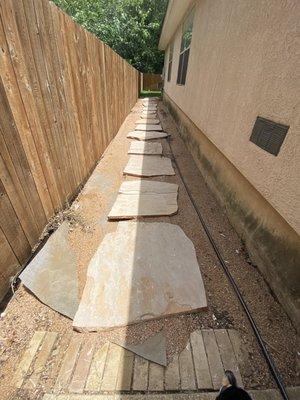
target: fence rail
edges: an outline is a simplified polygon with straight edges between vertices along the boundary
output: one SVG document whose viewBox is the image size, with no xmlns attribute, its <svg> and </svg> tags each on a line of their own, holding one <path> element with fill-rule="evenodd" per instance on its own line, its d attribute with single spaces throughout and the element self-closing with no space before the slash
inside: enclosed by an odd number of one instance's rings
<svg viewBox="0 0 300 400">
<path fill-rule="evenodd" d="M 77 191 L 80 185 L 90 173 L 136 101 L 138 96 L 138 72 L 101 41 L 86 31 L 48 0 L 6 0 L 0 2 L 0 299 L 6 293 L 9 279 L 28 258 L 47 222 Z"/>
</svg>

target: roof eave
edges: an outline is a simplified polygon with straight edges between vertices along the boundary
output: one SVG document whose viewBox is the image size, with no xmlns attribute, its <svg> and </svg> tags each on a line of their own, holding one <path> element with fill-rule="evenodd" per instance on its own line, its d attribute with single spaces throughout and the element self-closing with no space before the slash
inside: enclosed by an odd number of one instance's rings
<svg viewBox="0 0 300 400">
<path fill-rule="evenodd" d="M 160 37 L 158 48 L 161 50 L 165 50 L 177 29 L 178 26 L 181 22 L 187 11 L 190 7 L 194 0 L 169 0 L 168 6 L 166 12 Z"/>
</svg>

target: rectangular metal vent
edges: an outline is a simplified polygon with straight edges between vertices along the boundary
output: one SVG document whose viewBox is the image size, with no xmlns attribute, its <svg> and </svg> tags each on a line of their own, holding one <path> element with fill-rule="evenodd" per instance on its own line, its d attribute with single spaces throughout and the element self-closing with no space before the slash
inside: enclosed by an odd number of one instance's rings
<svg viewBox="0 0 300 400">
<path fill-rule="evenodd" d="M 250 140 L 251 141 L 266 151 L 276 156 L 278 155 L 279 151 L 287 133 L 290 126 L 283 125 L 261 117 L 257 117 L 256 121 L 253 128 Z"/>
</svg>

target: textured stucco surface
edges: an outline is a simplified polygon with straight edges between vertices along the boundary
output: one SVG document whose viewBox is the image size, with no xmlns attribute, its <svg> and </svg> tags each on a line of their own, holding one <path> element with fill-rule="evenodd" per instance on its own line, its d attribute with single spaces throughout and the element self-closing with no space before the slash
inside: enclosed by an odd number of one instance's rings
<svg viewBox="0 0 300 400">
<path fill-rule="evenodd" d="M 300 257 L 300 237 L 295 231 L 285 220 L 222 153 L 176 105 L 165 93 L 164 100 L 178 125 L 180 134 L 191 153 L 205 180 L 222 205 L 230 221 L 244 242 L 255 265 L 257 265 L 279 300 L 294 323 L 295 327 L 300 331 L 300 271 L 299 267 Z"/>
<path fill-rule="evenodd" d="M 171 82 L 165 81 L 165 92 L 195 124 L 200 129 L 296 231 L 300 233 L 300 187 L 299 182 L 300 154 L 300 109 L 299 104 L 300 82 L 300 2 L 296 0 L 279 1 L 269 0 L 230 0 L 204 0 L 196 2 L 194 25 L 186 85 L 182 86 L 176 85 L 180 43 L 182 38 L 180 24 L 174 36 L 174 50 Z M 277 158 L 249 141 L 253 125 L 258 115 L 291 126 Z"/>
</svg>

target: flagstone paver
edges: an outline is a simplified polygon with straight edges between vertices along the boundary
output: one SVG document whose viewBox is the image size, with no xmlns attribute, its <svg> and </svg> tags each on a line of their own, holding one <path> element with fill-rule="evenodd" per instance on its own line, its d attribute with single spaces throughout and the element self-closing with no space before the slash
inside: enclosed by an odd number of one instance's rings
<svg viewBox="0 0 300 400">
<path fill-rule="evenodd" d="M 141 111 L 140 117 L 144 119 L 153 118 L 157 118 L 157 112 L 155 111 L 143 111 L 142 109 L 142 113 Z"/>
<path fill-rule="evenodd" d="M 119 222 L 116 231 L 106 235 L 99 247 L 92 258 L 88 267 L 86 283 L 78 310 L 73 321 L 73 325 L 76 329 L 92 331 L 127 325 L 144 320 L 159 318 L 168 315 L 179 313 L 198 311 L 207 307 L 206 295 L 193 243 L 188 238 L 179 226 L 165 223 Z"/>
<path fill-rule="evenodd" d="M 127 138 L 130 138 L 145 141 L 147 140 L 158 139 L 166 138 L 171 135 L 165 132 L 151 131 L 136 131 L 138 130 L 130 132 L 127 134 Z"/>
<path fill-rule="evenodd" d="M 141 123 L 136 125 L 136 130 L 154 131 L 162 131 L 162 126 L 159 124 L 151 124 Z"/>
<path fill-rule="evenodd" d="M 144 180 L 140 180 L 136 181 L 125 181 L 120 187 L 118 196 L 108 216 L 108 219 L 128 219 L 141 216 L 154 216 L 171 215 L 177 212 L 178 208 L 177 199 L 178 185 L 169 183 Z"/>
<path fill-rule="evenodd" d="M 143 106 L 142 111 L 157 111 L 157 105 L 146 105 L 148 106 Z"/>
<path fill-rule="evenodd" d="M 155 155 L 161 155 L 162 153 L 162 147 L 161 143 L 157 142 L 152 142 L 136 141 L 132 141 L 129 149 L 128 154 L 134 154 Z"/>
<path fill-rule="evenodd" d="M 136 119 L 135 124 L 158 124 L 160 123 L 159 119 L 155 118 L 141 118 L 137 120 Z"/>
<path fill-rule="evenodd" d="M 69 226 L 67 222 L 63 222 L 55 232 L 55 234 L 51 235 L 45 245 L 38 253 L 21 274 L 20 278 L 23 284 L 31 291 L 44 303 L 55 310 L 68 317 L 73 319 L 78 306 L 78 280 L 77 273 L 76 256 L 69 243 L 68 238 Z M 62 269 L 64 272 L 62 275 Z"/>
<path fill-rule="evenodd" d="M 137 155 L 131 155 L 127 164 L 124 169 L 123 174 L 128 175 L 144 177 L 158 176 L 169 175 L 176 175 L 172 165 L 171 159 L 166 157 L 161 156 Z"/>
</svg>

